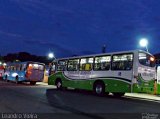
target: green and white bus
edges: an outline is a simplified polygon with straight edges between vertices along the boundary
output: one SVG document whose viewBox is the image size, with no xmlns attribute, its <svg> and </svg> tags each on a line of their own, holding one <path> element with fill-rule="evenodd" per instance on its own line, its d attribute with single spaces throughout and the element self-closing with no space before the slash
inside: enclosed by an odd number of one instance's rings
<svg viewBox="0 0 160 119">
<path fill-rule="evenodd" d="M 157 73 L 156 71 L 157 75 L 157 79 L 156 90 L 155 94 L 159 94 L 160 96 L 160 63 L 157 63 L 156 65 L 156 69 Z"/>
<path fill-rule="evenodd" d="M 138 92 L 147 93 L 154 93 L 154 85 L 156 77 L 155 61 L 154 56 L 147 52 L 140 50 L 135 50 L 131 51 L 126 51 L 110 53 L 99 54 L 93 55 L 81 56 L 58 59 L 57 59 L 53 62 L 53 66 L 55 69 L 55 73 L 49 76 L 48 84 L 51 85 L 56 85 L 58 90 L 65 86 L 65 88 L 69 87 L 77 89 L 82 89 L 94 91 L 96 94 L 101 95 L 105 93 L 107 94 L 111 93 L 115 96 L 122 96 L 127 92 L 135 92 L 140 93 Z"/>
</svg>

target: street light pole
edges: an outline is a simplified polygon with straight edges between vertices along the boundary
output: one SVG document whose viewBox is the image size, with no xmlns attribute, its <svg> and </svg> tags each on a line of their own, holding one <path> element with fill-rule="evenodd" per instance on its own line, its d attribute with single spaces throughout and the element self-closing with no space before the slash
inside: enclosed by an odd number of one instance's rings
<svg viewBox="0 0 160 119">
<path fill-rule="evenodd" d="M 146 45 L 146 50 L 148 53 L 148 47 Z"/>
<path fill-rule="evenodd" d="M 55 67 L 53 68 L 54 65 L 53 64 L 54 60 L 56 59 L 54 54 L 55 53 L 51 52 L 48 54 L 48 58 L 51 60 L 52 60 L 49 64 L 49 75 L 53 74 L 52 73 L 52 70 L 55 70 Z"/>
</svg>

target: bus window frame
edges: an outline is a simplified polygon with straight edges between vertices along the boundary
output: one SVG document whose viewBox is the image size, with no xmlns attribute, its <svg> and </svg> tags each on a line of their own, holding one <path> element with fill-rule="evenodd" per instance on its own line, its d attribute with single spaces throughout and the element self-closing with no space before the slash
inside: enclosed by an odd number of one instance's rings
<svg viewBox="0 0 160 119">
<path fill-rule="evenodd" d="M 134 53 L 132 52 L 128 52 L 126 53 L 122 53 L 112 54 L 111 63 L 111 71 L 128 71 L 133 70 L 134 58 Z M 121 70 L 117 69 L 113 69 L 113 57 L 116 55 L 127 55 L 128 54 L 132 54 L 133 55 L 132 60 L 131 68 L 129 69 L 119 69 Z"/>
<path fill-rule="evenodd" d="M 42 63 L 37 63 L 38 65 L 38 70 L 40 71 L 44 71 L 45 69 L 45 65 L 41 64 Z M 43 70 L 40 69 L 39 66 L 43 66 Z"/>
<path fill-rule="evenodd" d="M 29 64 L 33 64 L 31 65 L 37 64 L 38 66 L 38 68 L 35 69 L 33 65 L 32 68 L 32 70 L 36 70 L 43 71 L 45 70 L 45 65 L 41 63 L 33 62 L 28 62 L 26 65 L 26 67 L 24 63 L 25 68 L 24 66 L 24 69 L 22 70 L 28 70 Z M 43 70 L 40 70 L 39 67 L 39 65 L 42 65 L 43 66 Z"/>
<path fill-rule="evenodd" d="M 94 57 L 94 63 L 93 70 L 96 71 L 107 71 L 111 70 L 112 59 L 112 55 L 110 54 L 106 54 L 108 55 L 99 55 Z M 109 69 L 105 69 L 97 70 L 95 68 L 95 61 L 97 57 L 105 57 L 106 56 L 110 56 L 110 63 L 109 61 L 110 65 Z"/>
<path fill-rule="evenodd" d="M 79 71 L 80 59 L 81 58 L 70 58 L 72 59 L 68 59 L 67 63 L 67 71 Z M 76 60 L 77 59 L 79 61 L 77 65 L 78 66 L 77 70 L 68 70 L 69 69 L 68 64 L 70 60 Z"/>
<path fill-rule="evenodd" d="M 94 62 L 95 59 L 94 56 L 90 56 L 92 57 L 83 57 L 79 58 L 79 71 L 92 71 L 93 70 Z M 86 58 L 93 58 L 93 63 L 84 63 L 86 64 L 84 65 L 89 64 L 91 65 L 91 69 L 89 70 L 84 70 L 86 69 L 82 70 L 80 68 L 81 66 L 80 61 L 81 63 L 81 59 L 85 59 Z"/>
<path fill-rule="evenodd" d="M 68 59 L 61 59 L 63 60 L 58 60 L 57 63 L 56 69 L 54 70 L 61 71 L 66 71 L 67 67 L 67 65 Z M 64 70 L 59 70 L 58 65 L 59 67 L 59 62 L 61 61 L 65 61 L 65 66 L 64 64 L 65 68 Z M 61 64 L 61 66 L 62 66 L 62 65 Z"/>
<path fill-rule="evenodd" d="M 156 65 L 156 61 L 154 61 L 154 66 L 151 66 L 151 62 L 148 66 L 146 63 L 144 65 L 141 61 L 140 63 L 140 58 L 139 54 L 142 53 L 147 55 L 147 61 L 148 60 L 151 60 L 149 59 L 148 58 L 149 55 L 150 57 L 149 58 L 152 57 L 156 58 L 154 56 L 145 52 L 139 51 L 138 54 L 138 60 L 139 64 L 144 66 L 151 67 L 155 67 Z"/>
</svg>

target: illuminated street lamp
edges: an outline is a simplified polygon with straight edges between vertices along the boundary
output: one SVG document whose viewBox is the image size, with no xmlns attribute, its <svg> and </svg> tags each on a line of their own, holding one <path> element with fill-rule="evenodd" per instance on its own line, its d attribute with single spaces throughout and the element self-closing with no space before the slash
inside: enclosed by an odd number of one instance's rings
<svg viewBox="0 0 160 119">
<path fill-rule="evenodd" d="M 6 66 L 8 64 L 4 63 L 3 62 L 3 66 Z"/>
<path fill-rule="evenodd" d="M 148 44 L 148 40 L 146 38 L 142 38 L 139 43 L 141 47 L 145 47 L 148 53 L 148 46 L 147 48 Z"/>
<path fill-rule="evenodd" d="M 49 67 L 48 71 L 49 73 L 47 74 L 51 75 L 52 74 L 52 70 L 56 68 L 54 68 L 52 67 L 56 65 L 52 65 L 54 64 L 52 62 L 56 59 L 54 53 L 50 52 L 48 55 L 48 58 L 52 60 L 53 60 L 53 61 L 49 63 Z"/>
<path fill-rule="evenodd" d="M 53 59 L 54 58 L 54 54 L 53 53 L 49 53 L 48 56 L 49 59 Z"/>
</svg>

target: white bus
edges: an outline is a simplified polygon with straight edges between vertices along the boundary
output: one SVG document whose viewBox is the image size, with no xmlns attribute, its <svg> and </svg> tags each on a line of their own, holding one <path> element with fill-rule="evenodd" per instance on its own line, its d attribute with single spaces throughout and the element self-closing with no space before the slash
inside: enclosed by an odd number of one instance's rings
<svg viewBox="0 0 160 119">
<path fill-rule="evenodd" d="M 55 67 L 56 71 L 54 74 L 50 75 L 48 82 L 49 85 L 56 85 L 58 89 L 62 88 L 63 87 L 69 87 L 77 89 L 81 89 L 90 90 L 94 91 L 96 94 L 101 95 L 105 93 L 111 93 L 115 96 L 122 96 L 127 92 L 133 92 L 154 93 L 154 83 L 156 78 L 155 61 L 154 56 L 147 52 L 140 50 L 134 50 L 132 51 L 128 51 L 109 53 L 92 55 L 84 56 L 80 56 L 67 58 L 57 59 L 57 60 L 53 62 L 53 67 Z"/>
</svg>

